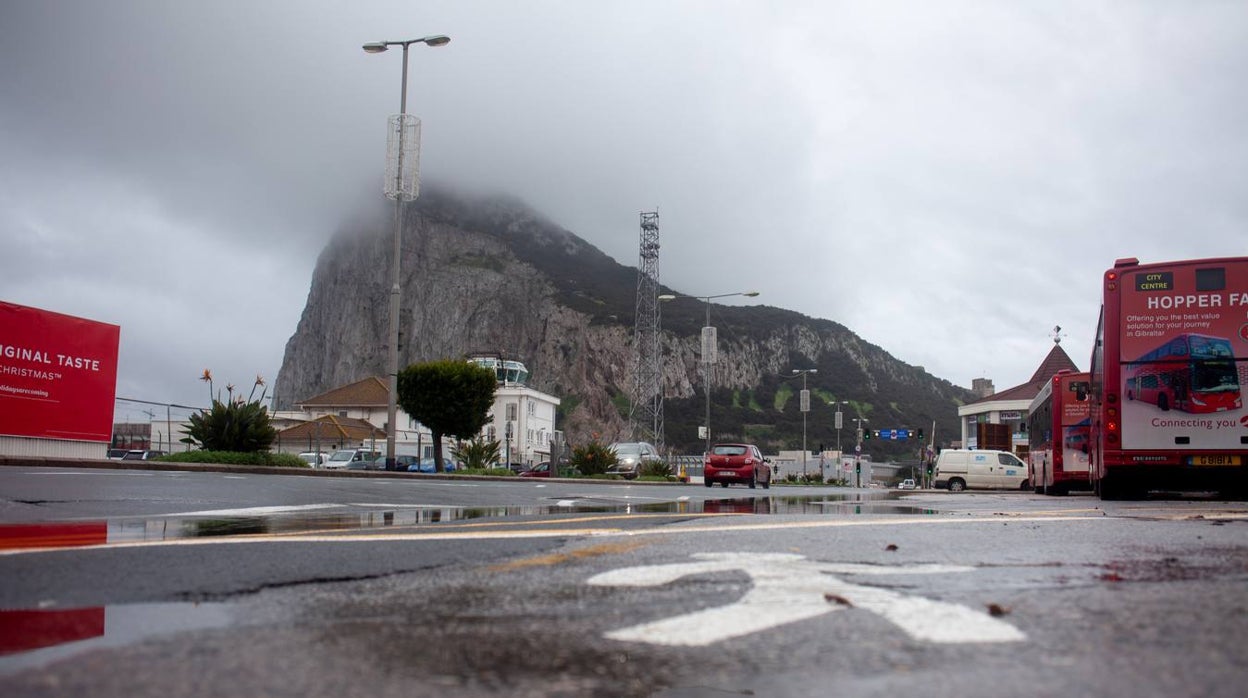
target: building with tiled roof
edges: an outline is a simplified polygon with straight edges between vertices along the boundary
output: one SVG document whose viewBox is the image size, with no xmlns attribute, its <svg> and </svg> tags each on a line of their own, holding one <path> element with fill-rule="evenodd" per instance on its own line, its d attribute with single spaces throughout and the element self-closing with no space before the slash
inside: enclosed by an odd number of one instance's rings
<svg viewBox="0 0 1248 698">
<path fill-rule="evenodd" d="M 342 448 L 355 448 L 367 446 L 373 450 L 384 450 L 386 439 L 386 432 L 365 420 L 334 415 L 324 415 L 279 431 L 277 439 L 274 444 L 274 449 L 281 452 L 328 452 Z M 376 447 L 380 442 L 382 449 Z"/>
<path fill-rule="evenodd" d="M 1027 382 L 987 396 L 959 407 L 958 412 L 961 421 L 962 443 L 966 448 L 989 448 L 1013 451 L 1025 456 L 1027 442 L 1026 425 L 1029 406 L 1052 376 L 1062 370 L 1079 371 L 1077 367 L 1060 345 L 1060 338 L 1056 338 L 1052 349 Z M 988 435 L 989 443 L 982 443 L 981 435 Z"/>
<path fill-rule="evenodd" d="M 329 451 L 339 448 L 367 448 L 385 452 L 389 388 L 381 377 L 372 376 L 299 401 L 295 411 L 279 413 L 276 417 L 288 419 L 292 425 L 280 431 L 274 448 L 284 452 Z M 498 360 L 498 385 L 492 410 L 481 436 L 500 442 L 500 455 L 511 462 L 533 465 L 549 458 L 551 441 L 555 431 L 556 410 L 561 400 L 527 386 L 528 371 L 519 362 Z M 397 410 L 396 451 L 400 454 L 432 458 L 432 434 L 428 428 L 412 419 L 400 406 Z M 476 364 L 492 368 L 494 359 L 472 359 Z M 453 440 L 448 438 L 443 443 L 443 453 L 449 456 Z M 323 440 L 319 449 L 314 443 L 318 433 Z"/>
</svg>

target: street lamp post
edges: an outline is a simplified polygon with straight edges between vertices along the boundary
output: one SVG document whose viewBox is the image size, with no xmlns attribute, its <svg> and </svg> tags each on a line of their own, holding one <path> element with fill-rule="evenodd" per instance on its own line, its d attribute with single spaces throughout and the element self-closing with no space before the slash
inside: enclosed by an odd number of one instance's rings
<svg viewBox="0 0 1248 698">
<path fill-rule="evenodd" d="M 803 423 L 802 455 L 803 477 L 807 477 L 807 414 L 809 411 L 809 392 L 807 389 L 807 374 L 817 373 L 817 369 L 794 369 L 790 372 L 794 375 L 802 374 L 803 380 L 803 387 L 799 402 L 799 408 L 802 413 Z"/>
<path fill-rule="evenodd" d="M 368 53 L 382 53 L 392 46 L 402 46 L 403 51 L 401 89 L 401 110 L 395 125 L 397 131 L 396 166 L 393 175 L 393 192 L 390 191 L 390 178 L 388 173 L 386 179 L 387 195 L 392 195 L 395 201 L 395 229 L 392 253 L 387 372 L 388 376 L 387 437 L 387 469 L 396 468 L 397 400 L 397 379 L 399 358 L 400 270 L 401 241 L 403 222 L 403 202 L 415 199 L 418 193 L 418 185 L 414 171 L 405 179 L 406 132 L 411 128 L 417 141 L 414 145 L 418 146 L 419 135 L 414 120 L 409 121 L 406 111 L 408 63 L 409 48 L 413 44 L 422 43 L 431 47 L 445 46 L 451 39 L 444 35 L 434 35 L 410 40 L 371 42 L 363 45 L 363 50 Z M 418 161 L 407 165 L 415 170 L 418 166 Z"/>
<path fill-rule="evenodd" d="M 705 407 L 705 448 L 704 455 L 709 454 L 711 442 L 710 415 L 710 398 L 711 388 L 710 365 L 716 361 L 716 339 L 715 330 L 710 324 L 710 303 L 712 299 L 736 296 L 755 297 L 759 295 L 759 291 L 746 291 L 704 296 L 664 294 L 657 296 L 658 301 L 670 301 L 679 298 L 691 298 L 705 301 L 706 305 L 705 325 L 702 329 L 702 353 L 706 396 Z"/>
</svg>

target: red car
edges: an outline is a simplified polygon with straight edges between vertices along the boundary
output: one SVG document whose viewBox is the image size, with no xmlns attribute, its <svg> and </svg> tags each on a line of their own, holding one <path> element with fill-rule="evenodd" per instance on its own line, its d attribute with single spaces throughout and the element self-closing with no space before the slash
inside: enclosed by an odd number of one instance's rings
<svg viewBox="0 0 1248 698">
<path fill-rule="evenodd" d="M 772 473 L 769 461 L 764 458 L 757 446 L 750 444 L 715 444 L 704 458 L 704 482 L 707 488 L 718 482 L 725 488 L 731 483 L 747 484 L 751 488 L 755 488 L 757 484 L 761 484 L 765 490 L 770 487 Z"/>
<path fill-rule="evenodd" d="M 552 477 L 549 461 L 544 461 L 531 468 L 518 473 L 518 477 L 539 477 L 548 478 Z"/>
</svg>

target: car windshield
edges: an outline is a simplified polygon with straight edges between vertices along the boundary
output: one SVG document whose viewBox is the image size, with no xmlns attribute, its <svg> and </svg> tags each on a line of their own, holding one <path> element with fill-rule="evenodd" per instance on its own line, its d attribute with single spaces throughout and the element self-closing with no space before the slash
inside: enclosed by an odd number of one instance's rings
<svg viewBox="0 0 1248 698">
<path fill-rule="evenodd" d="M 612 449 L 618 456 L 635 456 L 640 454 L 641 449 L 639 444 L 633 443 L 614 444 Z"/>
<path fill-rule="evenodd" d="M 745 455 L 747 451 L 746 447 L 735 445 L 718 445 L 712 448 L 713 455 L 730 456 L 734 456 Z"/>
<path fill-rule="evenodd" d="M 352 450 L 341 450 L 333 453 L 329 459 L 332 461 L 351 461 L 355 452 Z"/>
</svg>

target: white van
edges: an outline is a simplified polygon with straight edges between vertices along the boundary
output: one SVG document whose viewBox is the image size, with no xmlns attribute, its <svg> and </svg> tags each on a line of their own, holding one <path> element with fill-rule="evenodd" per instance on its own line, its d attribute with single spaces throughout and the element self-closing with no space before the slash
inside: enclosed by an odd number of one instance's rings
<svg viewBox="0 0 1248 698">
<path fill-rule="evenodd" d="M 1013 454 L 1005 451 L 981 450 L 945 450 L 938 455 L 934 472 L 934 487 L 958 492 L 968 488 L 987 489 L 1026 489 L 1030 487 L 1027 465 Z"/>
</svg>

